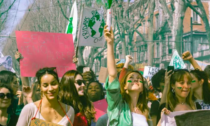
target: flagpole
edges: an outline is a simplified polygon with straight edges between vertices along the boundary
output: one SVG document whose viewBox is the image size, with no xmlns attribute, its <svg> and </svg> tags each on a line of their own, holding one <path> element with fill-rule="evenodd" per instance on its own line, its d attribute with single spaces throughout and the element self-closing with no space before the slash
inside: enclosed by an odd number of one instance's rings
<svg viewBox="0 0 210 126">
<path fill-rule="evenodd" d="M 84 3 L 82 6 L 81 15 L 80 13 L 80 20 L 78 28 L 77 41 L 76 49 L 75 50 L 75 55 L 77 59 L 77 56 L 79 43 L 80 38 L 79 40 L 80 37 L 81 27 L 82 21 L 81 17 L 82 19 L 83 17 Z"/>
</svg>

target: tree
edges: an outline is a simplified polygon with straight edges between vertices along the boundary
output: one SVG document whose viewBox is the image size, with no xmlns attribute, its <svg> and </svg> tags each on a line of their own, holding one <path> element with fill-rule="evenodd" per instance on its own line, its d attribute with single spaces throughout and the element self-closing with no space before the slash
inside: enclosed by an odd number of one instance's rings
<svg viewBox="0 0 210 126">
<path fill-rule="evenodd" d="M 171 0 L 170 9 L 168 6 L 166 2 L 166 0 L 160 0 L 161 5 L 163 10 L 166 21 L 168 22 L 169 28 L 171 30 L 172 34 L 172 41 L 176 42 L 175 43 L 175 47 L 180 54 L 182 53 L 181 50 L 181 45 L 183 33 L 183 22 L 185 14 L 187 8 L 186 3 L 182 0 L 175 0 L 177 1 Z M 164 21 L 163 23 L 165 23 Z"/>
<path fill-rule="evenodd" d="M 0 22 L 1 20 L 0 25 L 0 30 L 2 31 L 5 25 L 6 20 L 8 17 L 8 13 L 9 11 L 13 6 L 16 1 L 17 0 L 11 0 L 13 1 L 9 0 L 0 0 L 0 9 L 1 7 L 0 12 Z"/>
</svg>

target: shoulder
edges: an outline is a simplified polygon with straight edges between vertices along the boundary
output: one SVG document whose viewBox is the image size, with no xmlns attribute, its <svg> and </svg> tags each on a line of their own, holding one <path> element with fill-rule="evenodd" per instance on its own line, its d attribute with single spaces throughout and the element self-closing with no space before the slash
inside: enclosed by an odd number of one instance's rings
<svg viewBox="0 0 210 126">
<path fill-rule="evenodd" d="M 30 104 L 25 105 L 23 109 L 23 110 L 28 111 L 34 111 L 36 107 L 37 106 L 33 103 L 28 103 Z"/>
<path fill-rule="evenodd" d="M 62 103 L 61 102 L 62 108 L 68 113 L 66 114 L 70 114 L 74 113 L 74 108 L 72 106 Z"/>
</svg>

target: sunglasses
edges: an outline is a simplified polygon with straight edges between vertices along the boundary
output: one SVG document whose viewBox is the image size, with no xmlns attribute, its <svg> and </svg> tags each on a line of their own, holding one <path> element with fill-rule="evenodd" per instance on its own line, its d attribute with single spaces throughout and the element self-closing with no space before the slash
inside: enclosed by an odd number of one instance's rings
<svg viewBox="0 0 210 126">
<path fill-rule="evenodd" d="M 0 93 L 0 99 L 4 99 L 5 97 L 5 96 L 9 99 L 13 98 L 12 97 L 12 94 L 11 93 L 3 94 L 5 93 Z"/>
<path fill-rule="evenodd" d="M 50 72 L 53 71 L 57 73 L 56 67 L 49 67 L 51 68 L 45 67 L 47 68 L 43 68 L 38 71 L 40 73 Z"/>
<path fill-rule="evenodd" d="M 84 83 L 85 86 L 85 81 L 83 80 L 76 80 L 76 83 L 80 86 Z"/>
</svg>

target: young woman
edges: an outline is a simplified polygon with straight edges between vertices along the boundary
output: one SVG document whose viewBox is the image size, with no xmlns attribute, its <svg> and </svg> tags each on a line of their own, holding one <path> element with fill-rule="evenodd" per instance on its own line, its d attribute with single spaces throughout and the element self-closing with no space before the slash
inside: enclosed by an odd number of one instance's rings
<svg viewBox="0 0 210 126">
<path fill-rule="evenodd" d="M 18 118 L 18 116 L 17 116 L 13 113 L 14 114 L 10 114 L 8 113 L 8 109 L 11 105 L 13 100 L 14 100 L 14 96 L 12 88 L 7 84 L 1 83 L 0 86 L 0 126 L 15 126 L 17 122 Z M 11 107 L 10 109 L 12 109 Z"/>
<path fill-rule="evenodd" d="M 61 80 L 61 88 L 59 96 L 61 101 L 66 104 L 70 105 L 74 108 L 75 112 L 75 115 L 74 126 L 83 125 L 83 126 L 87 126 L 91 125 L 91 121 L 94 120 L 95 116 L 95 111 L 93 106 L 91 102 L 85 92 L 85 83 L 82 76 L 79 72 L 74 70 L 69 70 L 71 71 L 67 71 L 63 76 Z"/>
<path fill-rule="evenodd" d="M 199 103 L 202 109 L 210 109 L 210 92 L 208 84 L 208 78 L 205 72 L 203 71 L 197 70 L 193 70 L 191 71 L 190 72 L 191 76 L 193 80 L 192 81 L 193 98 L 195 101 L 195 102 Z"/>
<path fill-rule="evenodd" d="M 101 84 L 97 81 L 92 81 L 94 82 L 89 82 L 91 83 L 87 85 L 87 91 L 86 91 L 89 98 L 92 102 L 96 102 L 96 101 L 104 99 L 104 95 L 103 88 L 102 84 Z"/>
<path fill-rule="evenodd" d="M 37 101 L 38 102 L 31 103 L 26 105 L 21 112 L 17 125 L 18 126 L 29 126 L 31 122 L 31 120 L 35 119 L 40 120 L 44 120 L 44 121 L 65 126 L 72 126 L 74 119 L 74 110 L 72 107 L 60 102 L 58 99 L 59 89 L 60 86 L 58 76 L 56 72 L 55 73 L 55 68 L 44 68 L 39 70 L 36 74 L 37 79 L 40 86 L 41 94 L 42 95 L 41 100 Z"/>
<path fill-rule="evenodd" d="M 161 116 L 161 111 L 166 113 L 167 114 L 171 113 L 169 112 L 178 111 L 191 110 L 195 110 L 196 108 L 197 107 L 192 99 L 192 93 L 191 86 L 192 79 L 190 74 L 187 70 L 183 70 L 184 69 L 180 70 L 175 70 L 173 74 L 171 75 L 170 82 L 168 86 L 169 86 L 167 92 L 166 103 L 161 104 L 159 109 L 159 113 L 157 119 L 157 121 L 161 122 L 159 120 Z"/>
<path fill-rule="evenodd" d="M 148 110 L 146 96 L 146 91 L 144 85 L 144 81 L 142 75 L 137 71 L 131 71 L 126 74 L 122 80 L 121 83 L 118 81 L 117 72 L 114 57 L 114 35 L 112 29 L 111 29 L 110 33 L 106 26 L 105 25 L 104 32 L 105 38 L 107 42 L 107 59 L 108 73 L 109 75 L 105 84 L 105 87 L 107 91 L 107 98 L 108 106 L 107 110 L 109 121 L 108 120 L 108 125 L 129 126 L 148 126 L 147 120 L 148 116 Z"/>
</svg>

